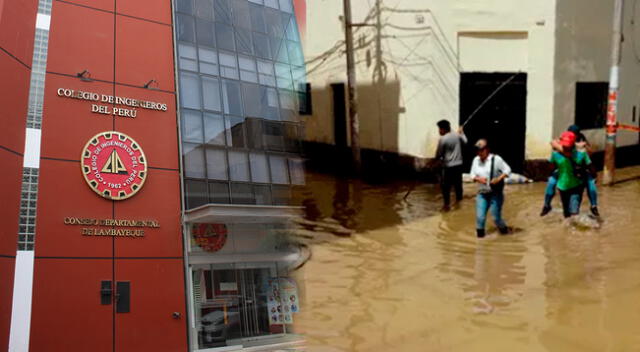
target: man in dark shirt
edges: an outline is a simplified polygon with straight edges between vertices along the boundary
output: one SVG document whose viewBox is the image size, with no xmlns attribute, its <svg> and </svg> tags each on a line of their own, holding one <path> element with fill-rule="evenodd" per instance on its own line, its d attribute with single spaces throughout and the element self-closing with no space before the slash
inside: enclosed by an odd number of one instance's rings
<svg viewBox="0 0 640 352">
<path fill-rule="evenodd" d="M 440 120 L 437 124 L 440 136 L 436 153 L 436 160 L 442 161 L 443 167 L 443 171 L 441 181 L 441 187 L 444 205 L 442 210 L 447 212 L 450 208 L 450 196 L 451 186 L 455 187 L 456 201 L 460 202 L 463 196 L 462 175 L 463 167 L 462 146 L 467 143 L 467 139 L 461 127 L 457 133 L 451 131 L 451 127 L 449 121 L 445 120 Z"/>
</svg>

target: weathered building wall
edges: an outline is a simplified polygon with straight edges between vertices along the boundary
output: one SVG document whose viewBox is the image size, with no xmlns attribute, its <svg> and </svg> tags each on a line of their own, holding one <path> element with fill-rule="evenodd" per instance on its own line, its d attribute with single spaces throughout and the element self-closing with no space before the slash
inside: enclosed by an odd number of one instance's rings
<svg viewBox="0 0 640 352">
<path fill-rule="evenodd" d="M 555 83 L 555 100 L 553 132 L 556 136 L 575 122 L 576 82 L 609 82 L 612 33 L 613 1 L 585 0 L 564 0 L 557 3 L 557 15 Z M 620 123 L 638 125 L 638 112 L 633 116 L 640 103 L 640 43 L 640 30 L 634 22 L 640 14 L 640 7 L 635 6 L 635 1 L 626 1 L 624 10 L 622 54 L 620 77 L 620 92 L 618 106 L 618 119 Z M 604 149 L 605 130 L 601 128 L 584 131 L 587 137 L 597 150 Z M 626 131 L 619 131 L 617 141 L 619 146 L 638 144 L 638 133 Z"/>
<path fill-rule="evenodd" d="M 517 2 L 506 0 L 458 1 L 414 0 L 410 1 L 383 0 L 379 26 L 356 27 L 354 33 L 359 94 L 362 147 L 420 157 L 433 157 L 438 137 L 435 123 L 442 118 L 450 119 L 455 127 L 459 120 L 459 72 L 527 72 L 527 159 L 544 158 L 548 153 L 548 142 L 552 136 L 551 122 L 553 115 L 553 75 L 555 16 L 555 1 Z M 307 119 L 306 137 L 309 141 L 334 144 L 333 106 L 330 83 L 346 82 L 341 0 L 319 0 L 307 3 L 307 33 L 305 47 L 309 80 L 313 88 L 313 115 Z M 353 22 L 376 24 L 375 2 L 352 1 Z M 377 52 L 376 41 L 379 35 L 381 51 Z"/>
</svg>

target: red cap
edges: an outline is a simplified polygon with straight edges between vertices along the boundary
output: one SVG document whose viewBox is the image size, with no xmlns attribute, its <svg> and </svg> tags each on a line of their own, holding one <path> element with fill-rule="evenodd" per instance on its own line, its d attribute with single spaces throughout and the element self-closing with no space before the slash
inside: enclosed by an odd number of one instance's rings
<svg viewBox="0 0 640 352">
<path fill-rule="evenodd" d="M 576 137 L 575 133 L 568 131 L 566 131 L 561 134 L 560 139 L 560 144 L 564 147 L 573 147 L 575 143 Z"/>
</svg>

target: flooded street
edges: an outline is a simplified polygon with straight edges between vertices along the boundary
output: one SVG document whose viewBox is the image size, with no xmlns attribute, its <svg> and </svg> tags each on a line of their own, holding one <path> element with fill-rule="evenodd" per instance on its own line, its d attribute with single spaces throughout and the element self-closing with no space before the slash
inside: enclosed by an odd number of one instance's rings
<svg viewBox="0 0 640 352">
<path fill-rule="evenodd" d="M 311 258 L 297 273 L 303 279 L 301 312 L 295 318 L 296 330 L 306 336 L 308 351 L 640 351 L 640 199 L 639 168 L 619 170 L 618 179 L 630 179 L 611 188 L 600 188 L 600 210 L 604 220 L 600 229 L 576 229 L 563 223 L 559 195 L 554 200 L 554 210 L 544 218 L 539 217 L 545 184 L 507 185 L 504 218 L 516 231 L 515 235 L 499 237 L 493 223 L 488 220 L 488 239 L 476 240 L 474 227 L 475 185 L 465 184 L 465 198 L 459 209 L 443 214 L 439 212 L 441 198 L 435 185 L 419 185 L 403 200 L 412 183 L 369 185 L 337 181 L 329 176 L 313 175 L 307 179 L 308 190 L 304 195 L 308 219 L 296 233 L 296 239 L 310 246 Z M 586 196 L 581 210 L 588 211 Z"/>
</svg>

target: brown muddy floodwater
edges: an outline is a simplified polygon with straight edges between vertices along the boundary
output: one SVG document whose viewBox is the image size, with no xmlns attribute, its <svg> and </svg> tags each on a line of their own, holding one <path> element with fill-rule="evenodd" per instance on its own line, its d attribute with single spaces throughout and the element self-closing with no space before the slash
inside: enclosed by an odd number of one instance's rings
<svg viewBox="0 0 640 352">
<path fill-rule="evenodd" d="M 465 185 L 466 197 L 459 209 L 445 214 L 437 212 L 442 202 L 434 185 L 420 185 L 403 201 L 410 183 L 375 186 L 336 180 L 327 176 L 312 175 L 308 178 L 307 205 L 307 223 L 297 231 L 296 238 L 310 247 L 312 257 L 298 272 L 302 283 L 301 312 L 294 316 L 297 332 L 306 335 L 308 351 L 640 351 L 640 180 L 632 177 L 640 174 L 640 168 L 618 170 L 618 177 L 629 179 L 611 188 L 600 188 L 600 211 L 604 219 L 600 229 L 577 229 L 564 224 L 557 195 L 554 201 L 554 211 L 543 219 L 539 217 L 545 184 L 507 185 L 504 216 L 509 225 L 519 229 L 515 235 L 498 237 L 491 222 L 488 228 L 492 235 L 481 241 L 475 239 L 473 185 Z M 586 197 L 581 210 L 587 212 Z"/>
</svg>

